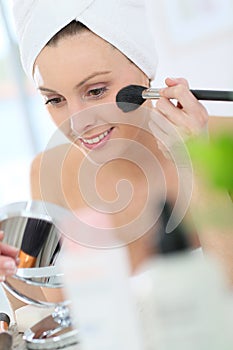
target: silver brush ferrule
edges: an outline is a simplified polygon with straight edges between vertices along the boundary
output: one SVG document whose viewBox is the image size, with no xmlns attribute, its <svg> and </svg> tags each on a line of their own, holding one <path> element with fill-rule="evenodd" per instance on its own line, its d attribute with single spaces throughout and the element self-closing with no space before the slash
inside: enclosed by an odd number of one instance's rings
<svg viewBox="0 0 233 350">
<path fill-rule="evenodd" d="M 145 89 L 142 93 L 142 98 L 147 99 L 156 99 L 160 98 L 159 89 L 157 88 L 147 88 L 149 89 Z"/>
</svg>

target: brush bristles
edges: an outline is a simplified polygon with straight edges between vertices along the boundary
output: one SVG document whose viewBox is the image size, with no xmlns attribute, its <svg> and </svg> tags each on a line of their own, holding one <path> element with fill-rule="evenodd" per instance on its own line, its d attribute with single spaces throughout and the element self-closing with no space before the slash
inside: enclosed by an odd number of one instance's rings
<svg viewBox="0 0 233 350">
<path fill-rule="evenodd" d="M 116 102 L 118 107 L 124 112 L 129 112 L 135 110 L 145 102 L 145 100 L 142 96 L 142 92 L 147 88 L 143 86 L 135 85 L 130 85 L 125 87 L 119 91 L 116 97 Z"/>
<path fill-rule="evenodd" d="M 29 218 L 26 225 L 22 242 L 21 246 L 21 250 L 25 253 L 31 256 L 36 257 L 37 257 L 45 242 L 50 232 L 52 225 L 52 223 L 41 219 Z"/>
</svg>

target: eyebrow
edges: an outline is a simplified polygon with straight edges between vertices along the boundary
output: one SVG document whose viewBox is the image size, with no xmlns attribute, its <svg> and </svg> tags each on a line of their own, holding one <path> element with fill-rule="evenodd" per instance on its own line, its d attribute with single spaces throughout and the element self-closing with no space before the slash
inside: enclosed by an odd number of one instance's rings
<svg viewBox="0 0 233 350">
<path fill-rule="evenodd" d="M 85 79 L 78 83 L 75 87 L 75 89 L 79 88 L 80 87 L 90 80 L 91 79 L 97 76 L 111 73 L 111 71 L 103 71 L 99 72 L 95 72 L 86 77 Z M 55 93 L 57 91 L 41 86 L 40 87 L 39 85 L 38 90 L 46 92 L 51 92 Z"/>
</svg>

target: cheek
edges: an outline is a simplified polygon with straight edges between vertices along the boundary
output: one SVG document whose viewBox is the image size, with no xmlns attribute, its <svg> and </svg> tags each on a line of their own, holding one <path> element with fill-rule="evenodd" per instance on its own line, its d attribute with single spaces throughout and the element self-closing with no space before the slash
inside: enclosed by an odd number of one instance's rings
<svg viewBox="0 0 233 350">
<path fill-rule="evenodd" d="M 130 126 L 131 125 L 126 125 L 122 124 L 119 131 L 120 135 L 118 136 L 125 138 L 125 139 L 134 140 L 136 139 L 139 133 L 139 131 L 138 127 Z"/>
</svg>

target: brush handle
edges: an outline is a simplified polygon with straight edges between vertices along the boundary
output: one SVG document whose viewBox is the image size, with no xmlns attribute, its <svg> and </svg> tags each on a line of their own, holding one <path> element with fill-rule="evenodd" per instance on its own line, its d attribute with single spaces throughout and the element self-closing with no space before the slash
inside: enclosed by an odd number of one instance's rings
<svg viewBox="0 0 233 350">
<path fill-rule="evenodd" d="M 233 101 L 233 91 L 227 91 L 207 90 L 195 90 L 191 89 L 192 94 L 199 100 L 219 101 Z M 147 99 L 156 99 L 160 98 L 159 89 L 157 88 L 147 88 L 149 89 L 145 89 L 142 93 L 142 98 Z"/>
<path fill-rule="evenodd" d="M 191 89 L 192 94 L 199 100 L 219 101 L 233 101 L 233 91 L 229 91 L 205 90 L 193 90 Z"/>
<path fill-rule="evenodd" d="M 35 266 L 36 261 L 36 257 L 32 256 L 31 256 L 23 251 L 24 250 L 20 250 L 19 255 L 19 257 L 18 255 L 20 261 L 18 265 L 18 268 L 31 268 Z"/>
<path fill-rule="evenodd" d="M 10 322 L 10 318 L 9 317 L 6 313 L 2 312 L 0 314 L 0 333 L 7 331 L 8 331 L 9 326 Z"/>
</svg>

